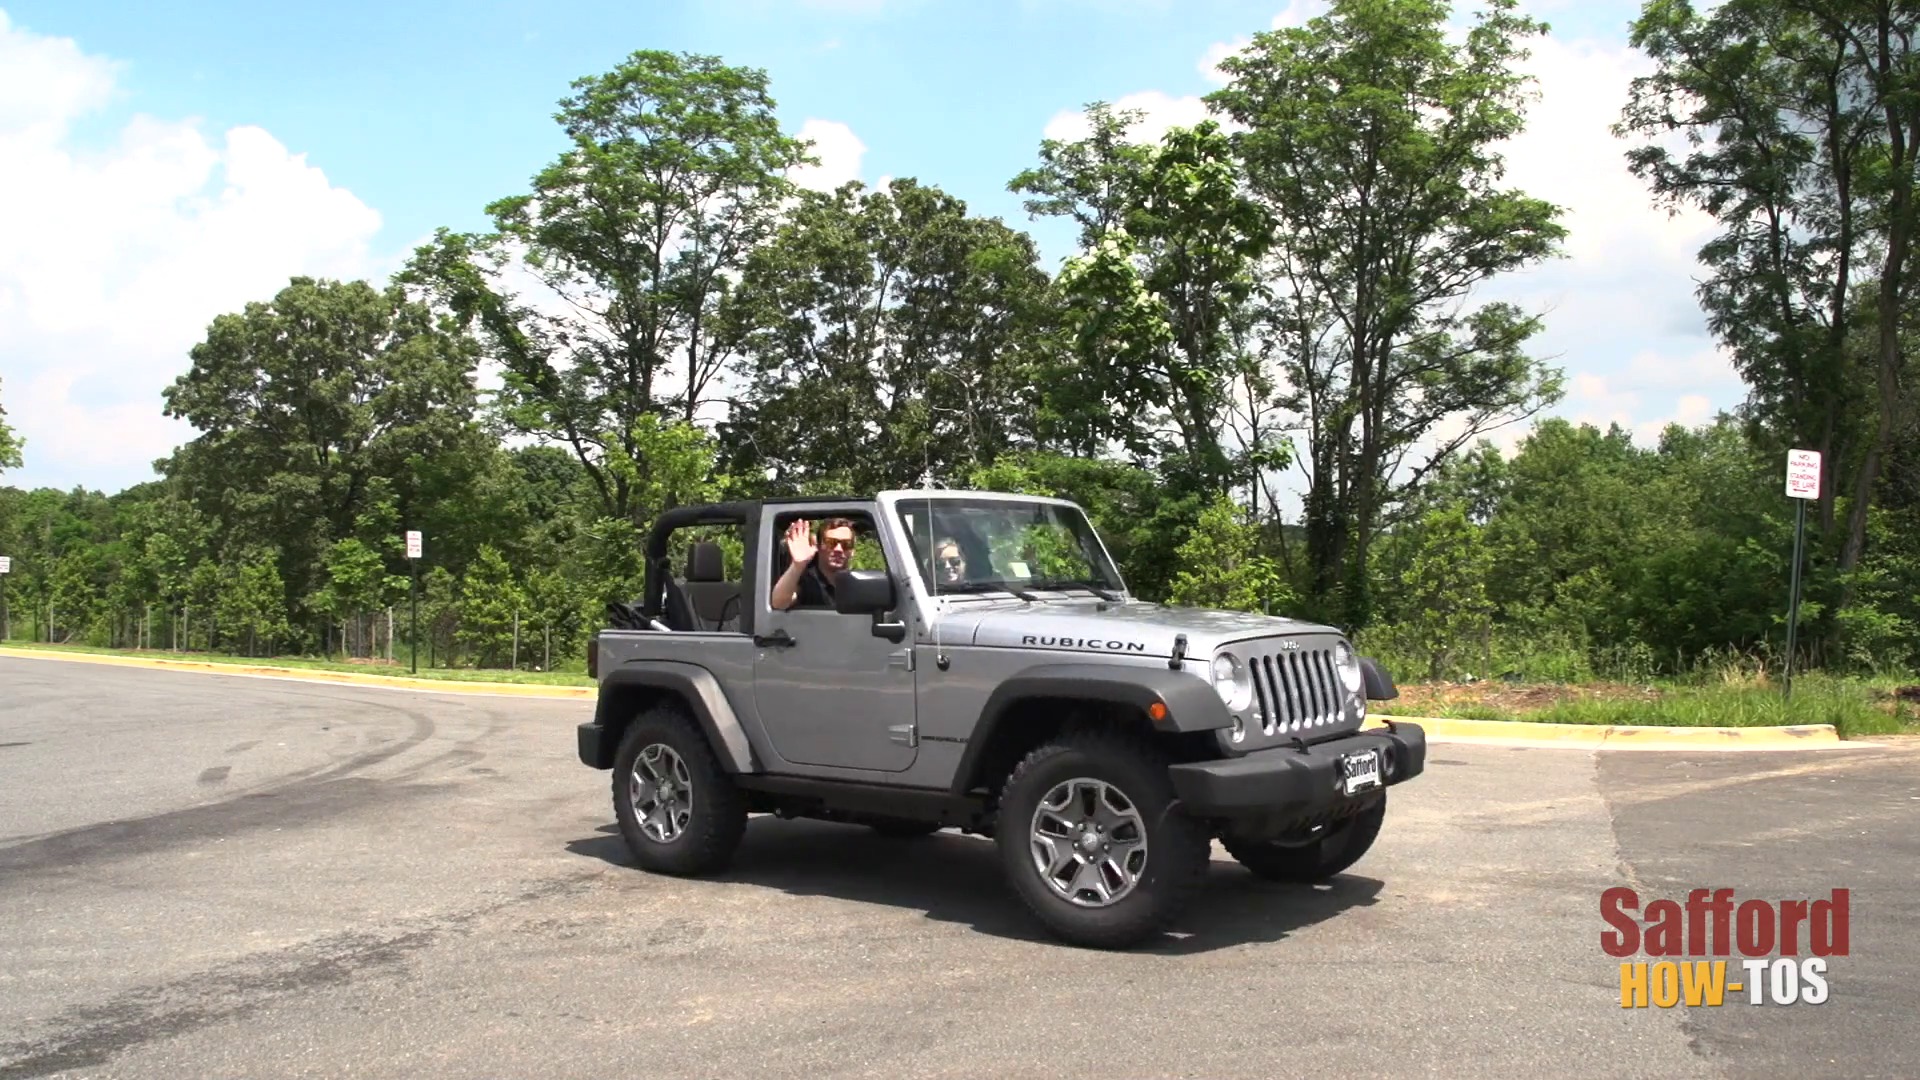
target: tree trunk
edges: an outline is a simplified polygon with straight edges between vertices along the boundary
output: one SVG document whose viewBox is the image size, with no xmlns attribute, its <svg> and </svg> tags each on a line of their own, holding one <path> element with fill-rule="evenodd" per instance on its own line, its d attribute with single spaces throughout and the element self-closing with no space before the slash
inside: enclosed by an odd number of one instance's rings
<svg viewBox="0 0 1920 1080">
<path fill-rule="evenodd" d="M 1892 179 L 1886 252 L 1879 281 L 1876 426 L 1854 486 L 1854 497 L 1839 567 L 1843 576 L 1856 568 L 1865 551 L 1867 518 L 1887 444 L 1897 427 L 1900 407 L 1899 377 L 1903 356 L 1898 335 L 1913 217 L 1913 169 L 1919 148 L 1913 142 L 1920 133 L 1920 111 L 1902 112 L 1913 108 L 1910 93 L 1898 93 L 1895 53 L 1905 58 L 1904 47 L 1895 44 L 1891 27 L 1891 11 L 1884 5 L 1876 12 L 1878 24 L 1875 55 L 1861 57 L 1877 77 L 1888 138 L 1885 170 Z M 1840 605 L 1846 608 L 1852 597 L 1852 588 L 1843 584 Z"/>
<path fill-rule="evenodd" d="M 1903 363 L 1899 335 L 1901 284 L 1908 244 L 1906 191 L 1897 189 L 1886 267 L 1881 280 L 1878 318 L 1877 407 L 1875 429 L 1855 482 L 1846 538 L 1838 568 L 1843 575 L 1855 569 L 1864 553 L 1868 515 L 1882 460 L 1892 433 L 1897 429 L 1900 403 L 1899 373 Z M 1846 607 L 1851 598 L 1852 587 L 1843 585 L 1840 607 Z"/>
</svg>

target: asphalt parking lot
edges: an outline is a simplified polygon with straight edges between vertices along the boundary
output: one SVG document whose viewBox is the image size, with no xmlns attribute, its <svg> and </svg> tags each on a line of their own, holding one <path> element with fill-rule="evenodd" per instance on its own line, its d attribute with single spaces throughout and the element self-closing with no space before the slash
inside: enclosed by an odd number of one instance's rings
<svg viewBox="0 0 1920 1080">
<path fill-rule="evenodd" d="M 756 819 L 732 873 L 709 882 L 652 878 L 629 867 L 613 828 L 607 777 L 574 760 L 573 727 L 590 703 L 450 695 L 0 657 L 0 1077 L 538 1076 L 975 1077 L 1503 1076 L 1910 1077 L 1920 1074 L 1914 1030 L 1920 963 L 1920 746 L 1746 754 L 1434 746 L 1428 775 L 1395 793 L 1383 839 L 1351 873 L 1320 889 L 1265 885 L 1217 854 L 1208 891 L 1174 934 L 1155 947 L 1118 955 L 1066 948 L 1041 937 L 1003 886 L 987 842 L 953 834 L 892 841 L 849 826 Z M 1850 955 L 1829 959 L 1830 999 L 1814 1005 L 1621 1009 L 1617 960 L 1600 951 L 1602 891 L 1625 883 L 1650 900 L 1719 886 L 1764 899 L 1816 898 L 1851 889 Z"/>
</svg>

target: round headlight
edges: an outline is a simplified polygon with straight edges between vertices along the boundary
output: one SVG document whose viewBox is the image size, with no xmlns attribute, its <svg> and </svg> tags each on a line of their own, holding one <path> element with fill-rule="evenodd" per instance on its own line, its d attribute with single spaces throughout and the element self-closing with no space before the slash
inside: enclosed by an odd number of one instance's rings
<svg viewBox="0 0 1920 1080">
<path fill-rule="evenodd" d="M 1335 665 L 1344 686 L 1351 693 L 1359 693 L 1363 684 L 1363 674 L 1358 658 L 1348 643 L 1344 640 L 1337 643 L 1335 649 Z"/>
<path fill-rule="evenodd" d="M 1238 712 L 1248 707 L 1253 695 L 1252 674 L 1233 653 L 1221 653 L 1214 658 L 1212 665 L 1212 675 L 1214 687 L 1230 711 Z"/>
</svg>

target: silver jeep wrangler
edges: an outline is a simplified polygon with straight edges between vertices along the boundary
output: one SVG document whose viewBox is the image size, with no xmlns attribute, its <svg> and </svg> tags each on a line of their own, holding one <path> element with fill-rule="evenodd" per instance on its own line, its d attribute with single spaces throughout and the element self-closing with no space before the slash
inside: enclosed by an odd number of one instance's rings
<svg viewBox="0 0 1920 1080">
<path fill-rule="evenodd" d="M 1082 946 L 1129 947 L 1167 928 L 1204 877 L 1213 838 L 1252 873 L 1278 881 L 1321 881 L 1350 867 L 1372 846 L 1385 814 L 1388 788 L 1424 771 L 1425 735 L 1418 725 L 1393 721 L 1363 730 L 1367 700 L 1397 696 L 1389 677 L 1333 628 L 1273 616 L 1162 606 L 1134 599 L 1082 509 L 1068 500 L 975 491 L 901 490 L 866 498 L 796 498 L 681 507 L 662 514 L 648 537 L 646 591 L 636 605 L 614 604 L 588 651 L 599 689 L 595 719 L 578 727 L 579 760 L 611 774 L 617 824 L 639 867 L 668 874 L 713 874 L 728 865 L 752 813 L 858 823 L 903 838 L 949 827 L 995 839 L 1011 888 L 1054 936 Z M 796 550 L 809 587 L 784 611 L 772 601 Z"/>
</svg>

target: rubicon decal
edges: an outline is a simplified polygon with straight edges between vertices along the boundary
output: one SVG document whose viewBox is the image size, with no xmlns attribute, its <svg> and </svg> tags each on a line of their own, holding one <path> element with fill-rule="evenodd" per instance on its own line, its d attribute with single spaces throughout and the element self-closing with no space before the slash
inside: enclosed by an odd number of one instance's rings
<svg viewBox="0 0 1920 1080">
<path fill-rule="evenodd" d="M 1139 642 L 1083 638 L 1028 635 L 1023 635 L 1022 645 L 1122 652 L 1131 652 L 1142 653 L 1146 651 L 1146 644 Z"/>
<path fill-rule="evenodd" d="M 1839 887 L 1823 898 L 1786 899 L 1738 898 L 1733 888 L 1693 888 L 1684 900 L 1654 899 L 1644 905 L 1635 890 L 1617 886 L 1601 893 L 1599 914 L 1608 928 L 1599 933 L 1602 951 L 1620 959 L 1643 954 L 1651 960 L 1626 960 L 1618 966 L 1622 1008 L 1714 1007 L 1743 1000 L 1750 1005 L 1824 1004 L 1829 998 L 1828 958 L 1848 956 L 1850 890 Z"/>
</svg>

